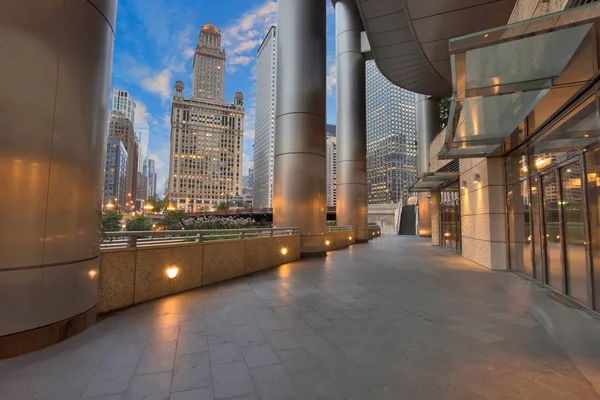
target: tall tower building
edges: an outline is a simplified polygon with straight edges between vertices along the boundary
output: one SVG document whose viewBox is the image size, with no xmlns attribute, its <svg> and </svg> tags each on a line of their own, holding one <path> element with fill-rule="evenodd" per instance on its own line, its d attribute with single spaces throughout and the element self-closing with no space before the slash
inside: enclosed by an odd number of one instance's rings
<svg viewBox="0 0 600 400">
<path fill-rule="evenodd" d="M 276 27 L 272 25 L 257 52 L 256 71 L 256 94 L 255 117 L 254 165 L 253 206 L 257 208 L 272 207 L 273 193 L 274 153 L 276 73 Z"/>
<path fill-rule="evenodd" d="M 231 105 L 223 101 L 225 52 L 220 47 L 221 34 L 213 24 L 206 24 L 201 30 L 194 60 L 193 93 L 188 99 L 184 98 L 185 90 L 183 82 L 179 81 L 175 83 L 171 114 L 171 134 L 170 165 L 168 185 L 168 194 L 175 207 L 194 213 L 207 206 L 214 206 L 242 193 L 242 169 L 244 112 L 244 98 L 242 92 L 237 92 Z"/>
<path fill-rule="evenodd" d="M 135 124 L 134 129 L 137 141 L 139 146 L 139 150 L 137 172 L 147 175 L 148 162 L 149 140 L 149 128 L 148 124 L 144 123 L 145 124 Z"/>
<path fill-rule="evenodd" d="M 136 105 L 131 99 L 129 92 L 121 89 L 116 88 L 113 90 L 112 107 L 112 111 L 118 111 L 124 114 L 127 119 L 133 124 L 135 123 L 135 111 Z"/>
<path fill-rule="evenodd" d="M 104 205 L 111 204 L 117 205 L 122 209 L 125 207 L 127 199 L 127 166 L 128 154 L 120 138 L 108 138 L 107 143 L 105 165 L 105 175 L 104 179 L 103 202 Z"/>
<path fill-rule="evenodd" d="M 224 49 L 221 48 L 221 33 L 215 26 L 210 23 L 202 27 L 194 56 L 193 67 L 192 91 L 191 98 L 205 99 L 210 100 L 223 101 L 224 91 L 225 62 L 226 58 Z"/>
<path fill-rule="evenodd" d="M 390 82 L 381 74 L 373 61 L 366 61 L 366 108 L 367 130 L 367 167 L 369 198 L 369 203 L 394 203 L 401 201 L 405 204 L 408 197 L 408 190 L 417 177 L 416 119 L 415 106 L 416 99 L 415 94 L 399 87 Z"/>
<path fill-rule="evenodd" d="M 326 147 L 326 162 L 327 166 L 326 181 L 327 205 L 328 207 L 332 207 L 336 206 L 337 194 L 337 152 L 336 137 L 328 134 L 327 138 Z"/>
<path fill-rule="evenodd" d="M 125 203 L 127 207 L 132 207 L 137 188 L 137 171 L 138 147 L 132 122 L 121 112 L 117 111 L 113 111 L 110 118 L 108 138 L 115 138 L 121 140 L 128 154 L 127 167 L 127 182 L 126 186 L 127 194 L 126 193 L 127 198 Z"/>
<path fill-rule="evenodd" d="M 155 165 L 155 160 L 153 159 L 148 159 L 148 197 L 153 196 L 157 194 L 157 177 Z"/>
</svg>

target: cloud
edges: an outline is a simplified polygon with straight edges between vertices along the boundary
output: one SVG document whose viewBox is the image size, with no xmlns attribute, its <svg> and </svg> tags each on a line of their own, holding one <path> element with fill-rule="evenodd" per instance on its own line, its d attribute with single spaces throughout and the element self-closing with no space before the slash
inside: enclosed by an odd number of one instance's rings
<svg viewBox="0 0 600 400">
<path fill-rule="evenodd" d="M 159 94 L 163 99 L 167 99 L 171 97 L 171 78 L 172 74 L 169 69 L 164 69 L 157 74 L 153 76 L 149 76 L 141 79 L 141 84 L 148 92 L 153 93 Z"/>
<path fill-rule="evenodd" d="M 195 54 L 195 49 L 191 48 L 188 48 L 184 50 L 183 54 L 186 59 L 191 59 Z"/>
<path fill-rule="evenodd" d="M 249 157 L 246 157 L 246 154 L 243 155 L 245 156 L 243 159 L 243 168 L 242 175 L 248 175 L 249 168 L 253 167 L 254 163 L 253 159 Z"/>
<path fill-rule="evenodd" d="M 227 60 L 228 64 L 233 65 L 247 65 L 253 60 L 251 57 L 245 56 L 237 56 L 235 57 L 231 57 Z"/>
<path fill-rule="evenodd" d="M 336 65 L 332 63 L 329 67 L 328 72 L 326 79 L 327 91 L 328 94 L 332 94 L 333 90 L 336 85 L 337 81 L 336 69 Z"/>
<path fill-rule="evenodd" d="M 146 124 L 148 124 L 151 119 L 152 118 L 147 109 L 146 105 L 139 100 L 132 98 L 136 106 L 135 111 L 135 123 L 136 125 L 141 124 L 141 125 Z"/>
</svg>

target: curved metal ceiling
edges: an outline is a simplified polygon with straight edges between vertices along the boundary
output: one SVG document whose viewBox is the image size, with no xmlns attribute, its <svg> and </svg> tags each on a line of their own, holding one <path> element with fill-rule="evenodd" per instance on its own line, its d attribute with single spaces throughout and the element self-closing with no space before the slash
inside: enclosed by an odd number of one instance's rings
<svg viewBox="0 0 600 400">
<path fill-rule="evenodd" d="M 506 24 L 517 0 L 356 0 L 357 4 L 376 64 L 384 76 L 399 86 L 412 91 L 440 98 L 449 97 L 452 93 L 451 85 L 452 81 L 448 43 L 449 39 Z"/>
</svg>

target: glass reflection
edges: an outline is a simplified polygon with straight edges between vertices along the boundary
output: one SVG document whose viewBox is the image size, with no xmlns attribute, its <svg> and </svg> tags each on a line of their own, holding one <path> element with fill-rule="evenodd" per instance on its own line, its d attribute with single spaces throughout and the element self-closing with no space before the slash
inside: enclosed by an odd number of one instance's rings
<svg viewBox="0 0 600 400">
<path fill-rule="evenodd" d="M 453 250 L 459 252 L 461 251 L 461 235 L 460 212 L 460 205 L 458 181 L 450 186 L 440 191 L 440 226 L 441 242 L 442 246 Z"/>
<path fill-rule="evenodd" d="M 533 246 L 532 250 L 533 252 L 534 268 L 535 272 L 534 275 L 535 279 L 542 281 L 541 236 L 541 227 L 540 220 L 541 222 L 540 205 L 540 198 L 538 188 L 538 178 L 536 177 L 531 179 L 531 218 L 533 230 Z"/>
<path fill-rule="evenodd" d="M 533 277 L 533 271 L 531 259 L 531 249 L 532 241 L 531 226 L 529 189 L 527 179 L 507 186 L 507 204 L 509 233 L 510 267 L 514 270 Z"/>
<path fill-rule="evenodd" d="M 594 303 L 594 308 L 600 312 L 600 148 L 597 147 L 586 154 L 587 172 L 588 202 L 588 214 L 591 237 L 591 246 L 593 273 Z"/>
<path fill-rule="evenodd" d="M 564 222 L 565 245 L 565 253 L 568 277 L 567 281 L 568 285 L 568 294 L 583 304 L 587 304 L 586 267 L 586 259 L 585 234 L 583 212 L 583 194 L 581 178 L 582 170 L 581 164 L 577 162 L 561 169 L 561 199 L 560 203 Z"/>
<path fill-rule="evenodd" d="M 543 203 L 544 205 L 544 229 L 546 249 L 546 258 L 547 284 L 560 292 L 564 292 L 564 270 L 562 266 L 561 255 L 560 217 L 559 208 L 559 195 L 557 178 L 555 173 L 551 173 L 542 176 Z"/>
</svg>

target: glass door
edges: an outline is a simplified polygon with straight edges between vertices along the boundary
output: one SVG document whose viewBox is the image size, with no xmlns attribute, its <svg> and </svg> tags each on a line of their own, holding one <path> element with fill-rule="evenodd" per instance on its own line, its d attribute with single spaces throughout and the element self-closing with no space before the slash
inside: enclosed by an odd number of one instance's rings
<svg viewBox="0 0 600 400">
<path fill-rule="evenodd" d="M 560 204 L 562 211 L 564 242 L 565 247 L 564 252 L 564 258 L 567 275 L 567 294 L 582 304 L 587 305 L 588 301 L 586 257 L 586 244 L 584 210 L 584 195 L 582 185 L 582 165 L 579 161 L 560 168 L 561 196 Z"/>
<path fill-rule="evenodd" d="M 561 229 L 561 224 L 559 208 L 560 193 L 559 190 L 558 178 L 555 171 L 542 175 L 542 182 L 544 225 L 545 258 L 546 278 L 546 284 L 562 293 L 565 293 L 565 280 L 561 248 L 562 244 Z"/>
</svg>

